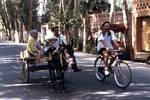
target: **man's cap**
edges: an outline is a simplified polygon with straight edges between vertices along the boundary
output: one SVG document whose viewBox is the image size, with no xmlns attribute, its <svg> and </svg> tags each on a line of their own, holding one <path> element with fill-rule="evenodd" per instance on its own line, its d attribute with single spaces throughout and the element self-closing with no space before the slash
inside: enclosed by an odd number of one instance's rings
<svg viewBox="0 0 150 100">
<path fill-rule="evenodd" d="M 32 30 L 31 29 L 30 34 L 38 33 L 38 31 L 36 30 Z"/>
<path fill-rule="evenodd" d="M 54 31 L 60 29 L 58 28 L 60 27 L 56 26 L 52 28 L 51 31 L 54 32 Z"/>
</svg>

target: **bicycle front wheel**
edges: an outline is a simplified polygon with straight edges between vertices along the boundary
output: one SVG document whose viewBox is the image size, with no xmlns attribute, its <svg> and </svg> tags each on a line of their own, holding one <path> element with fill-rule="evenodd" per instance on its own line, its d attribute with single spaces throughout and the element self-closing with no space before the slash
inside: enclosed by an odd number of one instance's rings
<svg viewBox="0 0 150 100">
<path fill-rule="evenodd" d="M 94 71 L 97 79 L 101 81 L 103 81 L 105 78 L 104 69 L 105 65 L 101 56 L 100 56 L 98 57 L 97 57 L 94 63 Z"/>
<path fill-rule="evenodd" d="M 121 88 L 126 88 L 130 85 L 132 77 L 132 75 L 131 70 L 128 64 L 124 62 L 118 62 L 118 63 L 114 68 L 114 78 L 117 85 Z"/>
</svg>

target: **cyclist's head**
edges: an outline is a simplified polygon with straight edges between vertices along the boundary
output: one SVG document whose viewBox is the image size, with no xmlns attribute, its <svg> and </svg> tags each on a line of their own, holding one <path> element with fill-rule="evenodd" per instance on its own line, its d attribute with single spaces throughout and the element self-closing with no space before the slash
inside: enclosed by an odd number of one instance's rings
<svg viewBox="0 0 150 100">
<path fill-rule="evenodd" d="M 106 31 L 110 30 L 111 26 L 110 27 L 110 22 L 108 21 L 106 21 L 102 24 L 101 29 L 105 31 Z"/>
</svg>

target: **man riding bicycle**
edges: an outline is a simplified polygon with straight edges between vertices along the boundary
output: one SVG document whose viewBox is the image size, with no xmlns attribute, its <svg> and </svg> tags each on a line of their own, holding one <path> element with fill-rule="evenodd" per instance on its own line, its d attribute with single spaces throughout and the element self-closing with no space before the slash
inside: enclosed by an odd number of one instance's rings
<svg viewBox="0 0 150 100">
<path fill-rule="evenodd" d="M 118 50 L 119 46 L 117 42 L 117 39 L 114 33 L 111 29 L 110 24 L 111 23 L 107 21 L 103 23 L 101 27 L 102 32 L 98 33 L 97 39 L 98 41 L 97 45 L 97 49 L 98 53 L 102 55 L 104 58 L 105 68 L 105 72 L 104 70 L 105 75 L 109 75 L 111 68 L 112 63 L 115 61 L 116 56 L 112 56 L 113 55 L 115 55 L 109 50 L 114 49 L 113 46 L 114 44 L 117 48 Z M 108 63 L 108 57 L 111 57 L 109 56 L 113 57 L 110 59 L 110 63 Z"/>
</svg>

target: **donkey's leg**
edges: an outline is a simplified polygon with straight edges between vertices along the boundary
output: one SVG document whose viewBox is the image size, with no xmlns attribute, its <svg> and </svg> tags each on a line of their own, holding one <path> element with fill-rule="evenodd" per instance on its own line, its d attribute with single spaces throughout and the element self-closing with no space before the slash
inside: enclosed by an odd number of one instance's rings
<svg viewBox="0 0 150 100">
<path fill-rule="evenodd" d="M 69 63 L 71 62 L 72 70 L 73 68 L 74 72 L 78 72 L 82 70 L 77 67 L 77 63 L 74 55 L 71 59 L 70 57 L 69 60 L 70 58 Z"/>
<path fill-rule="evenodd" d="M 56 71 L 57 69 L 58 81 L 59 79 L 58 83 L 59 87 L 61 90 L 61 92 L 65 92 L 64 78 L 64 72 L 65 72 L 62 67 L 60 62 L 57 62 L 57 66 Z"/>
<path fill-rule="evenodd" d="M 51 82 L 52 84 L 55 80 L 55 74 L 54 73 L 55 69 L 54 71 L 54 66 L 52 62 L 47 63 L 49 64 L 49 73 Z"/>
</svg>

